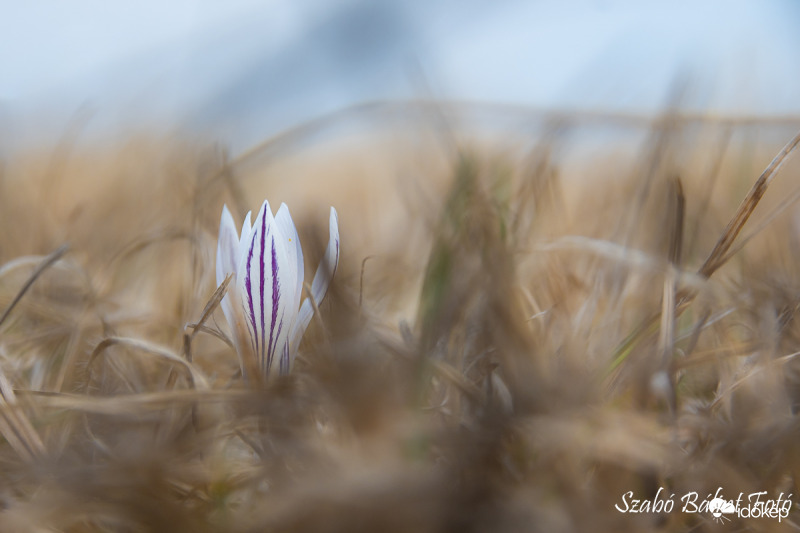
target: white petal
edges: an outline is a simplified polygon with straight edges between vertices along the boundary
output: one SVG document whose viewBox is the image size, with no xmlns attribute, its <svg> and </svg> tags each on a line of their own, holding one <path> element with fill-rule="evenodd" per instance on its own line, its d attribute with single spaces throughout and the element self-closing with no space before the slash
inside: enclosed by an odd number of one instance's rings
<svg viewBox="0 0 800 533">
<path fill-rule="evenodd" d="M 244 221 L 239 242 L 239 247 L 240 253 L 244 247 L 244 243 L 249 241 L 252 230 L 251 217 L 252 212 L 248 211 Z M 238 265 L 238 258 L 237 260 L 237 267 Z"/>
<path fill-rule="evenodd" d="M 221 217 L 219 231 L 216 264 L 216 279 L 218 287 L 229 273 L 235 273 L 237 258 L 237 253 L 239 241 L 239 237 L 236 231 L 233 219 L 226 205 L 224 204 Z"/>
<path fill-rule="evenodd" d="M 287 372 L 289 367 L 288 353 L 291 332 L 293 331 L 299 309 L 304 273 L 303 257 L 298 234 L 287 206 L 283 202 L 274 218 L 280 236 L 276 238 L 286 250 L 289 267 L 282 272 L 280 279 L 282 290 L 285 294 L 286 300 L 285 311 L 283 315 L 283 326 L 277 339 L 274 351 L 274 358 L 281 357 L 278 366 L 281 376 Z"/>
<path fill-rule="evenodd" d="M 239 253 L 239 238 L 236 231 L 233 219 L 228 209 L 224 205 L 221 218 L 217 252 L 216 269 L 217 285 L 221 284 L 229 273 L 236 273 Z M 243 351 L 249 342 L 249 335 L 244 327 L 244 320 L 236 288 L 237 281 L 235 276 L 221 303 L 222 309 L 230 329 L 234 345 L 244 367 Z"/>
<path fill-rule="evenodd" d="M 316 271 L 311 288 L 311 293 L 317 305 L 321 304 L 338 267 L 339 257 L 339 241 L 338 218 L 336 210 L 331 206 L 329 225 L 329 240 L 325 254 Z M 291 335 L 290 355 L 292 359 L 295 355 L 301 339 L 312 318 L 314 310 L 311 302 L 307 297 L 301 307 Z"/>
<path fill-rule="evenodd" d="M 335 208 L 331 207 L 329 222 L 329 241 L 324 258 L 319 265 L 314 277 L 311 288 L 311 292 L 318 305 L 321 303 L 325 296 L 338 267 L 339 257 L 339 242 L 338 215 Z"/>
<path fill-rule="evenodd" d="M 288 305 L 296 312 L 299 308 L 302 291 L 302 286 L 304 279 L 304 263 L 302 249 L 297 231 L 290 214 L 288 207 L 282 203 L 275 217 L 276 222 L 280 230 L 282 237 L 282 241 L 286 246 L 290 264 L 295 264 L 295 280 L 293 298 Z"/>
<path fill-rule="evenodd" d="M 233 219 L 227 207 L 224 204 L 221 216 L 216 261 L 216 278 L 218 286 L 222 283 L 228 274 L 236 272 L 236 268 L 239 240 Z M 234 317 L 231 308 L 231 299 L 230 294 L 226 294 L 221 303 L 222 309 L 232 331 L 235 330 L 233 322 Z"/>
<path fill-rule="evenodd" d="M 266 200 L 260 210 L 249 238 L 249 242 L 244 242 L 238 270 L 237 289 L 251 338 L 251 346 L 258 359 L 265 376 L 269 374 L 271 367 L 277 365 L 280 354 L 277 350 L 291 330 L 290 317 L 286 315 L 289 292 L 293 289 L 295 280 L 291 274 L 295 268 L 295 264 L 291 264 L 285 247 L 280 244 L 280 232 Z"/>
</svg>

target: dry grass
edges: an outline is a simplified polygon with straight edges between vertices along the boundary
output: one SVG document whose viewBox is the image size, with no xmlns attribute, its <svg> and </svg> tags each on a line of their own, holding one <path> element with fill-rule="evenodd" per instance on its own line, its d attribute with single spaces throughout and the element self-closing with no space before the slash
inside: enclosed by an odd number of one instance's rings
<svg viewBox="0 0 800 533">
<path fill-rule="evenodd" d="M 0 171 L 0 531 L 240 532 L 273 531 L 773 531 L 798 529 L 799 519 L 737 518 L 719 526 L 709 513 L 680 513 L 680 496 L 695 490 L 701 498 L 721 487 L 728 498 L 760 491 L 800 498 L 800 359 L 800 272 L 798 212 L 793 204 L 800 167 L 789 155 L 782 170 L 763 174 L 781 144 L 755 141 L 756 126 L 699 127 L 677 119 L 654 126 L 646 142 L 577 155 L 560 124 L 537 137 L 480 138 L 415 127 L 287 147 L 235 164 L 218 151 L 175 140 L 136 138 L 113 149 L 49 148 L 11 156 Z M 257 389 L 242 380 L 215 291 L 213 262 L 221 203 L 228 202 L 238 220 L 263 200 L 288 203 L 298 224 L 308 265 L 315 265 L 324 247 L 328 204 L 338 207 L 343 259 L 331 292 L 308 331 L 294 373 Z M 676 494 L 674 512 L 635 514 L 617 512 L 624 492 L 649 499 Z"/>
</svg>

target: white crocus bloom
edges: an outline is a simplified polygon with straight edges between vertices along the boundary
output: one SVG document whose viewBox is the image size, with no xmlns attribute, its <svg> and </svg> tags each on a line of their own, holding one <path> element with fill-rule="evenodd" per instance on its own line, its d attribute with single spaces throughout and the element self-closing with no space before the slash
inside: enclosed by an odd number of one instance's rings
<svg viewBox="0 0 800 533">
<path fill-rule="evenodd" d="M 223 206 L 217 249 L 216 276 L 218 286 L 231 272 L 235 276 L 221 304 L 232 333 L 234 343 L 245 374 L 258 368 L 262 376 L 268 377 L 276 365 L 281 375 L 287 374 L 290 370 L 301 339 L 312 318 L 314 306 L 308 297 L 300 306 L 304 277 L 304 265 L 302 251 L 296 228 L 286 205 L 282 203 L 274 218 L 268 202 L 264 201 L 254 224 L 250 225 L 251 213 L 247 214 L 239 236 L 227 206 Z M 330 236 L 326 251 L 316 271 L 311 287 L 311 295 L 317 304 L 322 301 L 338 266 L 339 256 L 339 237 L 337 211 L 331 206 L 329 228 Z"/>
</svg>

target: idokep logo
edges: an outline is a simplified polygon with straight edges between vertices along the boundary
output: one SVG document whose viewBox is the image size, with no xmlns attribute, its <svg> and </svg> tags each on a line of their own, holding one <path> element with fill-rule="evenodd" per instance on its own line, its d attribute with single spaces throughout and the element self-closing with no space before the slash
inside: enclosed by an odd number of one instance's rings
<svg viewBox="0 0 800 533">
<path fill-rule="evenodd" d="M 724 515 L 736 514 L 736 507 L 734 503 L 720 498 L 714 498 L 709 503 L 708 510 L 712 515 L 715 522 L 724 522 L 725 520 L 729 521 L 732 520 Z"/>
<path fill-rule="evenodd" d="M 793 505 L 791 492 L 787 497 L 782 491 L 776 500 L 769 498 L 767 491 L 754 492 L 749 494 L 740 492 L 736 499 L 726 499 L 720 486 L 714 494 L 709 494 L 702 500 L 697 492 L 688 492 L 678 498 L 676 503 L 676 494 L 667 492 L 663 487 L 659 487 L 655 497 L 651 499 L 637 499 L 633 491 L 628 491 L 621 496 L 621 501 L 614 507 L 621 513 L 664 513 L 679 512 L 692 514 L 697 513 L 708 513 L 715 522 L 722 523 L 731 521 L 733 517 L 744 518 L 757 518 L 776 519 L 780 522 L 788 517 Z"/>
</svg>

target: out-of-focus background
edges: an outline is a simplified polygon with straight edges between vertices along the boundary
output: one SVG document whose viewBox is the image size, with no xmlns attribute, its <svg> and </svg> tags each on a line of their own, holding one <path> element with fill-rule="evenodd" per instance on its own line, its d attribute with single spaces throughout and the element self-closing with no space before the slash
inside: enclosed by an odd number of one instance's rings
<svg viewBox="0 0 800 533">
<path fill-rule="evenodd" d="M 553 531 L 717 531 L 712 513 L 678 511 L 683 494 L 766 494 L 789 503 L 782 517 L 730 516 L 729 531 L 783 531 L 800 522 L 800 210 L 800 158 L 790 153 L 779 172 L 762 174 L 783 145 L 800 146 L 800 4 L 795 0 L 552 1 L 292 0 L 55 1 L 6 2 L 0 13 L 0 531 L 247 533 L 255 531 Z M 302 244 L 305 280 L 311 281 L 329 238 L 329 207 L 338 209 L 341 255 L 330 290 L 316 310 L 288 376 L 246 380 L 219 303 L 215 265 L 220 214 L 225 203 L 238 225 L 265 200 L 289 205 Z M 675 492 L 674 513 L 618 513 L 624 493 L 648 501 Z"/>
<path fill-rule="evenodd" d="M 521 105 L 529 108 L 655 114 L 669 105 L 716 114 L 738 116 L 800 115 L 800 5 L 792 0 L 639 2 L 631 0 L 576 0 L 553 2 L 506 0 L 496 2 L 397 0 L 233 0 L 226 2 L 202 0 L 120 2 L 35 0 L 7 3 L 0 18 L 0 142 L 6 149 L 56 139 L 68 131 L 89 142 L 108 139 L 110 134 L 144 128 L 202 135 L 220 142 L 236 154 L 287 128 L 358 103 L 422 98 Z"/>
</svg>

